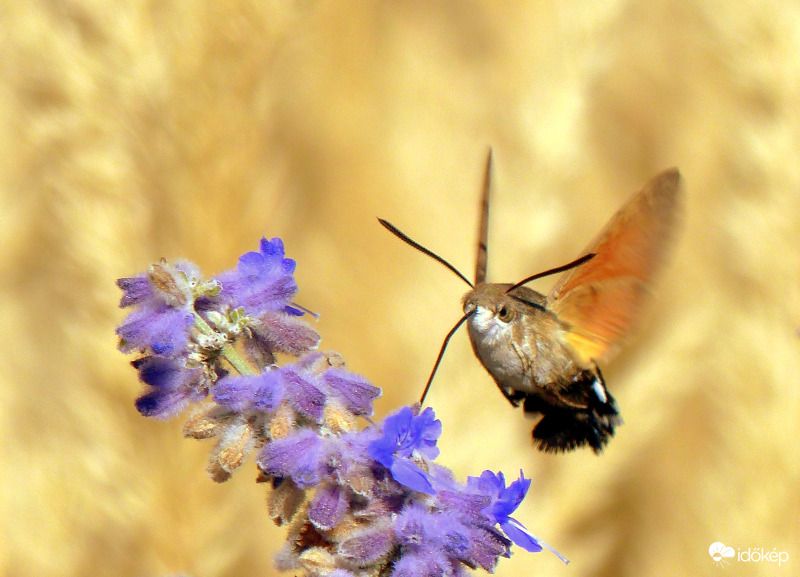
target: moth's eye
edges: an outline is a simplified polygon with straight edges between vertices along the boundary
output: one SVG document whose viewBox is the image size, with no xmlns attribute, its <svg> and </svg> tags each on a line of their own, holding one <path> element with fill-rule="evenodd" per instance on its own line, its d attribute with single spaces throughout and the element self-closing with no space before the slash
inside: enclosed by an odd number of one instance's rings
<svg viewBox="0 0 800 577">
<path fill-rule="evenodd" d="M 507 323 L 511 321 L 515 317 L 515 310 L 503 305 L 498 312 L 498 317 L 500 321 Z"/>
</svg>

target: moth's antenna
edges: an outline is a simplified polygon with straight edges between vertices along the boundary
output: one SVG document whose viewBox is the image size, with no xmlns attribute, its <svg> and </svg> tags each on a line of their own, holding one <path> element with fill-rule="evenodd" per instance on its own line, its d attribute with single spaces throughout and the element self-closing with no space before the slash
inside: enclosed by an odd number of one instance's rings
<svg viewBox="0 0 800 577">
<path fill-rule="evenodd" d="M 492 149 L 489 147 L 486 163 L 481 200 L 480 209 L 478 244 L 475 278 L 475 285 L 484 283 L 487 275 L 488 259 L 488 233 L 489 211 L 489 198 L 491 186 L 492 158 Z"/>
<path fill-rule="evenodd" d="M 429 256 L 446 267 L 460 278 L 471 287 L 474 288 L 474 285 L 460 272 L 452 265 L 442 258 L 410 238 L 386 220 L 378 218 L 379 222 L 383 226 L 393 234 L 414 248 Z"/>
<path fill-rule="evenodd" d="M 449 332 L 445 338 L 432 370 L 432 371 L 426 384 L 420 399 L 420 405 L 423 404 L 443 356 L 447 346 L 451 338 L 460 327 L 477 309 L 474 309 L 463 316 Z"/>
<path fill-rule="evenodd" d="M 594 253 L 589 253 L 567 264 L 538 273 L 528 277 L 510 287 L 505 293 L 509 293 L 515 289 L 534 280 L 547 276 L 565 271 L 579 266 L 590 260 L 597 255 Z"/>
</svg>

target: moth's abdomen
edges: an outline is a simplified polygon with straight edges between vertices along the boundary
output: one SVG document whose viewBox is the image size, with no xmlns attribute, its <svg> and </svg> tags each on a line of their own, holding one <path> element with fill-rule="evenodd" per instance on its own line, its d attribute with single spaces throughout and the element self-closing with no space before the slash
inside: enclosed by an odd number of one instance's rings
<svg viewBox="0 0 800 577">
<path fill-rule="evenodd" d="M 546 452 L 565 452 L 588 445 L 598 454 L 615 433 L 615 429 L 621 421 L 615 400 L 606 387 L 600 371 L 596 368 L 580 372 L 566 389 L 556 394 L 541 395 L 532 393 L 524 399 L 523 408 L 527 414 L 541 414 L 542 418 L 532 432 L 534 442 L 539 449 Z"/>
</svg>

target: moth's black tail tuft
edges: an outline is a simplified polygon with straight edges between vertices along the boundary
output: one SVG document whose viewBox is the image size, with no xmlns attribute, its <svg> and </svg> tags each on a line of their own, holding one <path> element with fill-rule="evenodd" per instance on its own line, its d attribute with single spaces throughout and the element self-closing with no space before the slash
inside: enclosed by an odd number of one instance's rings
<svg viewBox="0 0 800 577">
<path fill-rule="evenodd" d="M 570 451 L 588 444 L 598 455 L 614 434 L 616 425 L 619 424 L 619 417 L 616 411 L 612 414 L 601 414 L 596 411 L 575 409 L 571 410 L 559 409 L 550 409 L 544 414 L 542 419 L 532 431 L 534 442 L 539 449 L 546 452 L 553 452 Z M 615 409 L 610 403 L 609 408 Z"/>
<path fill-rule="evenodd" d="M 523 406 L 526 413 L 539 413 L 544 415 L 532 432 L 534 442 L 538 449 L 547 452 L 566 452 L 588 445 L 598 455 L 610 440 L 621 421 L 615 400 L 607 390 L 599 371 L 590 379 L 576 380 L 575 389 L 582 389 L 581 400 L 584 406 L 578 407 L 562 405 L 557 407 L 532 394 L 526 398 Z"/>
</svg>

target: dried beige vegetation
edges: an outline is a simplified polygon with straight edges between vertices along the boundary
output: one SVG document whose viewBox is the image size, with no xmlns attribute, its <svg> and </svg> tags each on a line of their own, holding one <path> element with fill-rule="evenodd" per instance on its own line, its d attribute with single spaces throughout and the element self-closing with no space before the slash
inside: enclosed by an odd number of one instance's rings
<svg viewBox="0 0 800 577">
<path fill-rule="evenodd" d="M 667 165 L 680 166 L 688 187 L 685 229 L 647 330 L 605 374 L 627 420 L 605 454 L 542 455 L 530 450 L 530 422 L 510 410 L 470 352 L 465 334 L 455 339 L 429 399 L 445 423 L 442 459 L 463 477 L 489 467 L 512 473 L 521 466 L 534 481 L 533 496 L 518 516 L 573 560 L 567 568 L 550 556 L 519 553 L 499 566 L 498 575 L 716 575 L 706 549 L 712 543 L 789 551 L 788 576 L 800 562 L 800 444 L 796 439 L 800 406 L 800 252 L 800 8 L 793 2 L 541 2 L 515 7 L 486 2 L 87 2 L 3 2 L 0 41 L 0 333 L 2 340 L 0 572 L 5 575 L 268 575 L 283 533 L 269 525 L 252 464 L 226 485 L 215 485 L 203 473 L 208 445 L 180 439 L 180 422 L 147 422 L 131 404 L 141 388 L 125 357 L 115 352 L 114 324 L 122 318 L 114 279 L 140 270 L 161 256 L 190 258 L 212 273 L 229 267 L 263 235 L 281 236 L 298 263 L 299 302 L 321 312 L 322 346 L 342 352 L 352 368 L 385 389 L 379 416 L 417 397 L 444 334 L 459 315 L 460 281 L 387 235 L 374 220 L 381 215 L 470 273 L 483 157 L 490 143 L 496 152 L 489 279 L 511 281 L 572 259 L 627 195 Z M 764 562 L 738 568 L 750 575 L 777 575 L 778 568 Z"/>
</svg>

